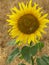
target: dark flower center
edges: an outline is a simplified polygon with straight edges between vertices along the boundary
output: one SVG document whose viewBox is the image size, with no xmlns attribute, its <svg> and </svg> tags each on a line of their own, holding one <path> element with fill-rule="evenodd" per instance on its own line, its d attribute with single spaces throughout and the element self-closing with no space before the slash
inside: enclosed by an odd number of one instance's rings
<svg viewBox="0 0 49 65">
<path fill-rule="evenodd" d="M 18 27 L 19 31 L 20 31 L 25 34 L 31 34 L 35 32 L 39 27 L 39 22 L 36 17 L 30 14 L 26 14 L 22 16 L 21 16 L 18 21 Z"/>
</svg>

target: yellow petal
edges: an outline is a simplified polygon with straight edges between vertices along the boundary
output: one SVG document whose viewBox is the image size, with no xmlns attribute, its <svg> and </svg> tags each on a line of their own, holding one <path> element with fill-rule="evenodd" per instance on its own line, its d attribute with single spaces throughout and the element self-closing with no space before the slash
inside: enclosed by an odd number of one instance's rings
<svg viewBox="0 0 49 65">
<path fill-rule="evenodd" d="M 36 7 L 39 5 L 35 3 L 34 3 L 33 10 L 36 10 Z"/>
<path fill-rule="evenodd" d="M 15 7 L 11 9 L 13 10 L 17 13 L 21 12 Z"/>
<path fill-rule="evenodd" d="M 32 0 L 30 0 L 28 6 L 30 8 L 32 4 Z"/>
<path fill-rule="evenodd" d="M 21 12 L 22 10 L 22 6 L 20 2 L 19 5 Z"/>
<path fill-rule="evenodd" d="M 29 36 L 25 35 L 24 34 L 23 39 L 24 44 L 28 43 L 27 42 L 28 37 Z"/>
<path fill-rule="evenodd" d="M 20 33 L 17 39 L 17 41 L 21 41 L 22 42 L 24 38 L 23 34 Z"/>
<path fill-rule="evenodd" d="M 42 29 L 40 29 L 40 33 L 41 32 L 45 34 L 47 33 Z"/>
<path fill-rule="evenodd" d="M 26 7 L 24 3 L 23 2 L 21 3 L 24 10 Z"/>
<path fill-rule="evenodd" d="M 43 28 L 41 29 L 46 28 L 47 28 L 47 25 L 42 24 L 41 26 L 40 24 L 40 28 Z"/>
<path fill-rule="evenodd" d="M 48 16 L 48 14 L 44 14 L 40 19 L 42 20 Z"/>
<path fill-rule="evenodd" d="M 42 9 L 42 7 L 38 7 L 37 12 L 40 12 Z"/>
<path fill-rule="evenodd" d="M 28 42 L 29 46 L 31 41 L 32 41 L 30 37 L 29 37 Z"/>
<path fill-rule="evenodd" d="M 20 32 L 18 30 L 14 29 L 12 29 L 9 34 L 10 36 L 11 34 L 12 38 L 14 38 L 20 34 Z M 17 33 L 16 34 L 16 32 L 17 32 Z"/>
<path fill-rule="evenodd" d="M 49 23 L 49 20 L 47 19 L 43 19 L 43 22 L 48 23 Z"/>
<path fill-rule="evenodd" d="M 31 37 L 31 42 L 32 40 L 34 44 L 35 42 L 35 38 L 36 40 L 35 34 L 31 34 L 30 39 Z"/>
<path fill-rule="evenodd" d="M 36 34 L 39 39 L 42 37 L 41 32 L 39 31 L 37 31 Z"/>
<path fill-rule="evenodd" d="M 42 17 L 40 16 L 44 13 L 41 11 L 38 16 L 38 17 Z"/>
</svg>

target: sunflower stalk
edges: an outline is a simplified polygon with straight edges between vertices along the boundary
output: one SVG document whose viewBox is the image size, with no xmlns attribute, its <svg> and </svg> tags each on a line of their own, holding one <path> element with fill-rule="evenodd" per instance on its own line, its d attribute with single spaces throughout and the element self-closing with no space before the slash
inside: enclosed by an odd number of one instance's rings
<svg viewBox="0 0 49 65">
<path fill-rule="evenodd" d="M 34 60 L 32 56 L 31 57 L 32 65 L 34 65 Z"/>
<path fill-rule="evenodd" d="M 34 65 L 34 60 L 32 56 L 31 57 L 32 65 Z M 30 43 L 30 46 L 32 46 L 32 40 Z"/>
</svg>

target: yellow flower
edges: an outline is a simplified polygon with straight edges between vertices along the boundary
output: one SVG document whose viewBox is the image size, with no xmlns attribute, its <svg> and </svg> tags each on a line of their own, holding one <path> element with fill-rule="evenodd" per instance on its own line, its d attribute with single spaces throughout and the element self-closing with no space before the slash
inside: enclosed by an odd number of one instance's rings
<svg viewBox="0 0 49 65">
<path fill-rule="evenodd" d="M 12 14 L 8 15 L 9 17 L 10 18 L 6 20 L 10 23 L 8 24 L 12 27 L 9 29 L 9 34 L 10 34 L 12 38 L 16 38 L 16 41 L 20 41 L 19 40 L 24 42 L 25 44 L 27 40 L 28 44 L 30 44 L 31 40 L 32 42 L 33 40 L 34 44 L 38 42 L 37 37 L 39 40 L 42 36 L 41 32 L 42 33 L 46 33 L 45 32 L 43 29 L 47 27 L 46 23 L 49 23 L 49 20 L 46 18 L 48 14 L 44 14 L 44 16 L 42 10 L 41 12 L 42 8 L 37 5 L 39 4 L 34 3 L 34 5 L 32 5 L 32 0 L 30 0 L 29 3 L 26 3 L 26 6 L 23 2 L 19 3 L 19 9 L 18 9 L 15 7 L 11 9 Z"/>
</svg>

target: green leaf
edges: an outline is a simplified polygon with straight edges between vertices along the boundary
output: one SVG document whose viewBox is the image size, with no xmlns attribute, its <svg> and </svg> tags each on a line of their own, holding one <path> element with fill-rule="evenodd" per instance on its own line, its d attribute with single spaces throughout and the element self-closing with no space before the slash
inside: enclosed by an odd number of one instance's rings
<svg viewBox="0 0 49 65">
<path fill-rule="evenodd" d="M 23 63 L 19 63 L 21 64 L 17 64 L 20 65 L 26 65 Z"/>
<path fill-rule="evenodd" d="M 29 47 L 28 46 L 24 46 L 21 51 L 21 53 L 24 59 L 30 63 L 31 61 L 31 57 L 36 55 L 38 48 L 37 50 L 37 46 L 33 46 Z M 34 62 L 34 61 L 33 60 L 33 62 Z"/>
<path fill-rule="evenodd" d="M 10 40 L 7 44 L 8 45 L 14 45 L 20 43 L 20 41 L 16 42 L 16 39 L 12 39 L 14 40 Z"/>
<path fill-rule="evenodd" d="M 30 49 L 31 56 L 35 56 L 37 52 L 38 49 L 36 45 L 34 47 L 33 45 Z"/>
<path fill-rule="evenodd" d="M 48 64 L 46 65 L 49 65 L 49 56 L 45 55 L 43 57 L 42 55 L 42 59 Z"/>
<path fill-rule="evenodd" d="M 10 40 L 7 44 L 8 45 L 15 45 L 16 43 L 16 39 L 12 39 L 14 40 Z"/>
<path fill-rule="evenodd" d="M 38 47 L 39 51 L 41 51 L 44 46 L 44 43 L 42 42 L 40 42 L 35 45 Z"/>
<path fill-rule="evenodd" d="M 23 59 L 23 56 L 22 55 L 18 58 Z"/>
<path fill-rule="evenodd" d="M 36 59 L 37 65 L 49 65 L 49 56 L 48 55 L 44 55 L 40 58 L 38 58 Z"/>
<path fill-rule="evenodd" d="M 47 65 L 47 63 L 41 58 L 37 58 L 36 63 L 37 61 L 37 65 Z"/>
<path fill-rule="evenodd" d="M 21 53 L 23 57 L 26 61 L 30 62 L 31 57 L 30 52 L 30 47 L 26 46 L 24 46 L 21 51 Z"/>
<path fill-rule="evenodd" d="M 11 63 L 11 62 L 14 58 L 14 57 L 18 56 L 20 52 L 19 49 L 20 48 L 15 48 L 12 52 L 8 57 L 7 59 L 7 63 Z"/>
</svg>

